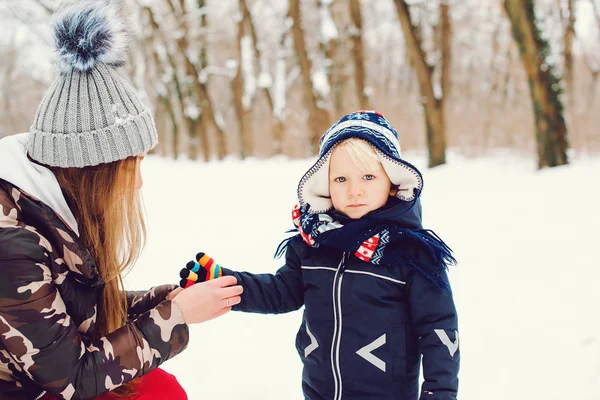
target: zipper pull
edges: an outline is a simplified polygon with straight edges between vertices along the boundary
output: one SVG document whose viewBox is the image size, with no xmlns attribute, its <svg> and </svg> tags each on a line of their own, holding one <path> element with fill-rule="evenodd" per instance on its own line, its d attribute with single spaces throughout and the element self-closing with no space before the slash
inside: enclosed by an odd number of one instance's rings
<svg viewBox="0 0 600 400">
<path fill-rule="evenodd" d="M 348 263 L 350 259 L 352 254 L 349 252 L 347 253 L 346 254 L 346 264 Z"/>
<path fill-rule="evenodd" d="M 340 273 L 343 273 L 344 269 L 345 269 L 350 258 L 350 253 L 344 252 L 343 251 L 342 261 L 339 269 Z"/>
</svg>

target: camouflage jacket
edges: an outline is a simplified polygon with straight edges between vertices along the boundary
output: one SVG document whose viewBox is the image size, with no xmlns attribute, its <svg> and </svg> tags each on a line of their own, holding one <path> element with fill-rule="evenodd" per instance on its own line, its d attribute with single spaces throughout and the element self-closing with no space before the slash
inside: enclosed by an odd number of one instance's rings
<svg viewBox="0 0 600 400">
<path fill-rule="evenodd" d="M 98 340 L 92 340 L 95 327 L 98 293 L 103 284 L 99 276 L 97 266 L 72 230 L 50 207 L 0 178 L 0 399 L 35 399 L 47 392 L 60 399 L 90 399 L 148 372 L 186 348 L 188 341 L 188 328 L 178 307 L 164 298 L 175 286 L 165 285 L 154 288 L 147 292 L 127 292 L 130 323 Z"/>
</svg>

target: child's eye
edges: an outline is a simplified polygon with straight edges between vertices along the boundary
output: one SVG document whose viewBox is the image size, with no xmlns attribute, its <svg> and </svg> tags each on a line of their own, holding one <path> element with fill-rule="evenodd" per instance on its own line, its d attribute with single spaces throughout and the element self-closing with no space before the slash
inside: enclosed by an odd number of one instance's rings
<svg viewBox="0 0 600 400">
<path fill-rule="evenodd" d="M 375 179 L 375 176 L 370 174 L 368 174 L 363 177 L 366 180 L 371 180 Z"/>
<path fill-rule="evenodd" d="M 346 181 L 346 178 L 344 177 L 338 177 L 334 179 L 335 182 L 342 183 Z"/>
</svg>

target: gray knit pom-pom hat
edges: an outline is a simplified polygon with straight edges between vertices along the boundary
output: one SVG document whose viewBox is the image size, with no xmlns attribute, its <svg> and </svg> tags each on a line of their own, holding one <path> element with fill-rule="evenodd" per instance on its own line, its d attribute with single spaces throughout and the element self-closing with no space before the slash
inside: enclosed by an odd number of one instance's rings
<svg viewBox="0 0 600 400">
<path fill-rule="evenodd" d="M 59 167 L 84 167 L 117 161 L 146 152 L 154 147 L 158 141 L 155 124 L 150 111 L 142 102 L 134 89 L 117 72 L 117 68 L 124 65 L 127 43 L 126 22 L 121 11 L 112 0 L 81 0 L 64 6 L 58 10 L 53 19 L 53 30 L 60 74 L 47 91 L 37 110 L 33 124 L 30 129 L 28 152 L 31 158 L 45 165 Z"/>
</svg>

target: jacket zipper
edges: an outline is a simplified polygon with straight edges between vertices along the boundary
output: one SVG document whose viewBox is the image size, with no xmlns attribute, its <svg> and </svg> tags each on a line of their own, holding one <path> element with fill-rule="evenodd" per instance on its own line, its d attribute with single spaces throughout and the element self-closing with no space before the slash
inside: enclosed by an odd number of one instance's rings
<svg viewBox="0 0 600 400">
<path fill-rule="evenodd" d="M 342 382 L 339 357 L 340 355 L 340 348 L 342 328 L 341 288 L 345 268 L 348 257 L 348 254 L 344 251 L 334 278 L 332 294 L 333 298 L 334 324 L 334 329 L 331 352 L 331 359 L 334 382 L 334 400 L 342 400 Z"/>
</svg>

